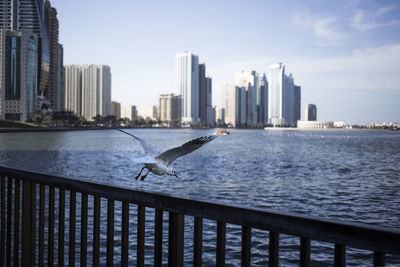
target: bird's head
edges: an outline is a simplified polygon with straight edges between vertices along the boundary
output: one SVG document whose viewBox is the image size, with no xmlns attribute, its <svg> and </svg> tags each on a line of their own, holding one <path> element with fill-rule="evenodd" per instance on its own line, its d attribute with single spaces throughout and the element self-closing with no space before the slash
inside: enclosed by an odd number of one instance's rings
<svg viewBox="0 0 400 267">
<path fill-rule="evenodd" d="M 179 178 L 178 175 L 177 175 L 175 170 L 170 169 L 168 172 L 168 175 L 174 176 L 178 178 Z"/>
</svg>

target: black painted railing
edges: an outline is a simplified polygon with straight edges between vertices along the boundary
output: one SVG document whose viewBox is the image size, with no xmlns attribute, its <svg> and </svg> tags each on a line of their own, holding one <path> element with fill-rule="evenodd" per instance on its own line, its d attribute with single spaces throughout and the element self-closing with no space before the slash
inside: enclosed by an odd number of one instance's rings
<svg viewBox="0 0 400 267">
<path fill-rule="evenodd" d="M 170 196 L 163 194 L 145 192 L 118 187 L 0 167 L 1 190 L 0 266 L 45 266 L 43 264 L 63 266 L 88 265 L 88 224 L 91 223 L 92 235 L 90 244 L 91 260 L 90 265 L 100 266 L 100 245 L 104 245 L 106 252 L 106 266 L 113 266 L 116 261 L 123 266 L 128 266 L 130 238 L 129 219 L 130 206 L 135 205 L 137 209 L 136 266 L 145 266 L 145 245 L 146 209 L 154 209 L 154 228 L 153 261 L 155 266 L 162 266 L 163 218 L 164 213 L 168 213 L 168 266 L 182 266 L 184 262 L 184 216 L 194 216 L 192 261 L 194 266 L 202 266 L 202 256 L 203 219 L 213 220 L 217 222 L 216 265 L 221 267 L 225 265 L 226 223 L 242 226 L 241 247 L 241 266 L 251 266 L 251 237 L 252 229 L 258 229 L 269 232 L 269 246 L 268 261 L 270 266 L 278 266 L 279 244 L 280 233 L 300 238 L 300 250 L 299 266 L 310 266 L 310 240 L 316 240 L 334 243 L 334 266 L 345 266 L 346 247 L 358 248 L 371 251 L 374 266 L 385 266 L 385 253 L 400 255 L 400 231 L 367 225 L 334 221 L 283 213 L 225 205 Z M 107 225 L 106 242 L 100 243 L 101 201 L 107 201 Z M 116 202 L 121 202 L 120 237 L 116 238 L 115 232 Z M 79 252 L 76 256 L 76 226 L 80 227 Z M 93 200 L 93 214 L 88 214 L 88 196 Z M 114 250 L 120 249 L 120 258 L 115 259 Z M 80 214 L 77 215 L 77 202 L 80 206 Z M 115 248 L 117 238 L 120 248 Z M 68 244 L 64 241 L 68 234 Z M 77 256 L 81 261 L 75 263 Z"/>
</svg>

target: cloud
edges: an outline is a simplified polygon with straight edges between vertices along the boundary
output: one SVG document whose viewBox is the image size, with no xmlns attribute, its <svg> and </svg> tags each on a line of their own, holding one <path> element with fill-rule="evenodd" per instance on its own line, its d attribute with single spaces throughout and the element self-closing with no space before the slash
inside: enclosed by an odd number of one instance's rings
<svg viewBox="0 0 400 267">
<path fill-rule="evenodd" d="M 379 8 L 374 12 L 362 10 L 360 9 L 356 10 L 355 16 L 353 18 L 351 24 L 351 26 L 355 29 L 359 31 L 365 32 L 366 31 L 375 29 L 385 27 L 400 25 L 400 21 L 398 20 L 391 20 L 382 22 L 378 22 L 378 20 L 383 20 L 381 19 L 385 16 L 382 15 L 385 15 L 394 9 L 393 7 L 385 6 L 387 7 L 383 7 Z"/>
<path fill-rule="evenodd" d="M 338 30 L 337 21 L 338 23 L 338 17 L 334 16 L 324 17 L 319 17 L 313 16 L 308 12 L 299 12 L 294 15 L 294 23 L 299 26 L 310 31 L 312 35 L 316 36 L 316 44 L 323 46 L 340 46 L 344 37 L 344 34 Z"/>
<path fill-rule="evenodd" d="M 400 69 L 400 44 L 390 46 L 385 46 L 360 50 L 354 50 L 352 54 L 341 56 L 325 58 L 297 58 L 287 64 L 294 73 L 295 80 L 300 84 L 316 89 L 329 88 L 352 90 L 385 91 L 395 91 L 400 92 L 400 78 L 398 74 L 398 69 Z"/>
</svg>

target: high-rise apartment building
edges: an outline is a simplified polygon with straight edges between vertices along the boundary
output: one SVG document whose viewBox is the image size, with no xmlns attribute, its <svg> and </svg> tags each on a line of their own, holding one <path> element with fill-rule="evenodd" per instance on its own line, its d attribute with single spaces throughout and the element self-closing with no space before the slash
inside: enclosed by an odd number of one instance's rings
<svg viewBox="0 0 400 267">
<path fill-rule="evenodd" d="M 287 76 L 285 73 L 285 64 L 279 63 L 270 66 L 269 72 L 268 97 L 268 123 L 274 126 L 285 126 L 283 127 L 291 126 L 291 127 L 296 125 L 295 114 L 295 96 L 294 81 L 292 75 Z"/>
<path fill-rule="evenodd" d="M 35 34 L 36 47 L 36 70 L 35 74 L 36 80 L 36 88 L 34 94 L 33 107 L 37 105 L 36 100 L 36 96 L 41 94 L 48 86 L 49 79 L 51 79 L 54 92 L 51 98 L 49 98 L 50 94 L 46 91 L 44 95 L 52 104 L 52 108 L 56 110 L 62 106 L 63 87 L 62 62 L 62 50 L 58 41 L 58 23 L 55 9 L 51 8 L 49 1 L 37 0 L 0 0 L 0 27 L 4 33 L 11 32 L 10 34 L 15 36 L 20 35 L 22 41 L 26 35 Z M 0 57 L 4 59 L 3 63 L 6 64 L 7 60 L 6 49 L 0 51 Z M 20 117 L 20 120 L 25 120 L 30 118 L 25 115 L 19 116 L 11 116 L 14 118 Z M 6 76 L 9 69 L 2 65 L 2 67 Z M 24 56 L 25 51 L 19 51 L 18 54 Z M 24 77 L 23 73 L 19 73 L 17 77 Z M 0 91 L 4 91 L 6 87 L 0 87 Z M 30 105 L 33 103 L 23 103 L 20 105 Z M 24 83 L 33 83 L 30 81 L 20 81 Z M 25 88 L 18 88 L 18 90 L 25 90 Z M 52 40 L 52 48 L 50 45 L 50 40 Z M 5 86 L 5 81 L 0 83 Z M 7 113 L 3 109 L 1 113 Z M 3 98 L 1 102 L 6 103 Z M 17 86 L 22 86 L 20 82 Z M 0 106 L 2 110 L 5 106 Z M 19 101 L 26 101 L 22 99 Z"/>
<path fill-rule="evenodd" d="M 106 65 L 70 65 L 65 67 L 65 109 L 72 111 L 88 120 L 90 120 L 97 115 L 106 116 L 111 114 L 111 74 L 110 67 Z"/>
<path fill-rule="evenodd" d="M 225 111 L 225 123 L 233 127 L 242 127 L 246 126 L 247 116 L 246 117 L 247 111 L 247 107 L 246 103 L 247 101 L 246 92 L 246 88 L 228 84 L 224 85 L 222 89 L 221 106 Z"/>
<path fill-rule="evenodd" d="M 317 109 L 316 105 L 312 104 L 308 104 L 305 109 L 305 121 L 317 121 Z"/>
<path fill-rule="evenodd" d="M 212 114 L 209 112 L 212 112 L 213 108 L 212 107 L 212 80 L 210 77 L 206 77 L 206 67 L 204 63 L 200 64 L 199 65 L 199 111 L 200 121 L 203 125 L 208 126 L 215 124 L 212 120 Z"/>
<path fill-rule="evenodd" d="M 182 97 L 182 122 L 187 123 L 200 122 L 199 105 L 199 71 L 198 56 L 193 54 L 190 52 L 184 52 L 182 53 L 176 53 L 175 71 L 176 75 L 176 88 L 180 93 Z"/>
<path fill-rule="evenodd" d="M 131 120 L 132 120 L 132 106 L 128 104 L 123 104 L 123 103 L 120 105 L 121 109 L 121 119 L 126 119 L 124 118 Z"/>
<path fill-rule="evenodd" d="M 166 122 L 170 124 L 173 123 L 179 123 L 181 119 L 181 112 L 182 108 L 181 105 L 182 99 L 180 95 L 176 95 L 172 93 L 168 94 L 161 94 L 159 99 L 159 103 L 158 112 L 159 112 L 158 117 L 162 122 Z"/>
<path fill-rule="evenodd" d="M 121 117 L 121 104 L 119 102 L 113 101 L 111 103 L 111 115 L 115 116 L 115 117 L 118 121 Z"/>
</svg>

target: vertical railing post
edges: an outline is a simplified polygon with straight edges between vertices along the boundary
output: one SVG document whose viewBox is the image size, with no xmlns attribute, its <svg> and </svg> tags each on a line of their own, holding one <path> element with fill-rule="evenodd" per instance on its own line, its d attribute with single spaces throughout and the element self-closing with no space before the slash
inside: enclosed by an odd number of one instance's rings
<svg viewBox="0 0 400 267">
<path fill-rule="evenodd" d="M 12 234 L 11 230 L 12 222 L 12 188 L 13 186 L 11 177 L 8 177 L 7 180 L 7 231 L 6 250 L 6 262 L 7 266 L 11 266 L 11 246 Z"/>
<path fill-rule="evenodd" d="M 14 266 L 19 266 L 19 258 L 20 260 L 19 250 L 20 242 L 19 237 L 20 215 L 19 217 L 20 211 L 20 181 L 19 179 L 15 179 L 15 183 L 14 208 Z"/>
<path fill-rule="evenodd" d="M 163 228 L 163 211 L 156 208 L 155 213 L 155 223 L 154 227 L 155 227 L 154 233 L 155 231 L 154 242 L 154 266 L 157 266 L 161 267 L 162 265 L 162 242 L 163 234 L 162 236 Z"/>
<path fill-rule="evenodd" d="M 241 262 L 241 266 L 244 266 L 249 267 L 251 263 L 251 228 L 247 226 L 242 226 L 242 245 Z"/>
<path fill-rule="evenodd" d="M 346 266 L 346 250 L 344 245 L 336 244 L 335 245 L 335 251 L 334 266 L 337 267 L 342 267 Z"/>
<path fill-rule="evenodd" d="M 310 239 L 306 238 L 300 238 L 300 264 L 298 264 L 302 267 L 309 267 L 310 265 Z"/>
<path fill-rule="evenodd" d="M 59 213 L 58 242 L 58 265 L 59 267 L 63 267 L 64 265 L 64 250 L 65 240 L 64 242 L 65 230 L 65 189 L 61 188 L 59 190 Z"/>
<path fill-rule="evenodd" d="M 5 264 L 5 246 L 6 248 L 5 239 L 5 231 L 6 227 L 5 220 L 6 218 L 5 213 L 6 215 L 5 206 L 5 178 L 6 177 L 2 176 L 0 177 L 1 181 L 1 188 L 0 192 L 1 202 L 1 206 L 0 213 L 1 211 L 0 218 L 1 216 L 0 236 L 0 266 L 4 266 Z"/>
<path fill-rule="evenodd" d="M 48 222 L 48 266 L 50 267 L 54 265 L 54 222 L 55 196 L 55 190 L 54 186 L 50 186 L 49 189 L 49 195 Z"/>
<path fill-rule="evenodd" d="M 100 197 L 95 195 L 94 199 L 93 222 L 93 265 L 94 267 L 98 267 L 99 266 L 100 246 Z"/>
<path fill-rule="evenodd" d="M 70 191 L 70 209 L 69 234 L 69 266 L 71 267 L 75 266 L 75 250 L 76 230 L 76 192 L 74 191 Z"/>
<path fill-rule="evenodd" d="M 137 231 L 137 266 L 144 266 L 144 257 L 145 237 L 145 206 L 141 205 L 138 205 L 138 210 Z"/>
<path fill-rule="evenodd" d="M 107 261 L 107 267 L 110 267 L 114 266 L 113 260 L 114 240 L 114 200 L 110 199 L 108 199 L 107 208 Z"/>
<path fill-rule="evenodd" d="M 183 254 L 184 246 L 183 248 L 184 232 L 184 215 L 179 213 L 169 212 L 169 231 L 168 262 L 168 266 L 174 266 L 178 267 L 183 266 Z"/>
<path fill-rule="evenodd" d="M 82 193 L 81 196 L 81 232 L 80 247 L 80 251 L 81 255 L 80 256 L 80 266 L 83 266 L 82 267 L 87 265 L 87 232 L 88 212 L 88 196 L 86 193 Z"/>
<path fill-rule="evenodd" d="M 44 266 L 44 241 L 45 215 L 45 186 L 44 184 L 40 184 L 39 189 L 39 237 L 38 244 L 39 242 L 38 249 L 38 266 L 40 267 Z"/>
<path fill-rule="evenodd" d="M 196 267 L 200 267 L 202 264 L 202 246 L 203 226 L 203 219 L 199 217 L 195 217 L 194 220 L 194 237 L 193 256 L 194 254 L 193 265 Z"/>
<path fill-rule="evenodd" d="M 129 203 L 127 202 L 123 202 L 122 205 L 122 216 L 121 243 L 121 266 L 126 267 L 129 265 L 129 260 L 128 262 L 129 256 Z"/>
<path fill-rule="evenodd" d="M 272 267 L 278 266 L 279 260 L 279 233 L 275 232 L 270 232 L 269 237 L 269 266 Z"/>
<path fill-rule="evenodd" d="M 217 239 L 216 258 L 216 265 L 219 266 L 225 266 L 225 259 L 226 239 L 226 224 L 227 223 L 218 221 L 217 224 Z"/>
<path fill-rule="evenodd" d="M 23 218 L 22 241 L 22 258 L 21 262 L 23 267 L 35 266 L 35 234 L 36 230 L 35 227 L 36 221 L 35 223 L 36 193 L 36 185 L 30 182 L 24 181 L 23 184 L 23 213 L 22 211 Z"/>
<path fill-rule="evenodd" d="M 374 254 L 374 266 L 385 266 L 386 264 L 385 254 L 380 252 L 375 251 Z"/>
</svg>

